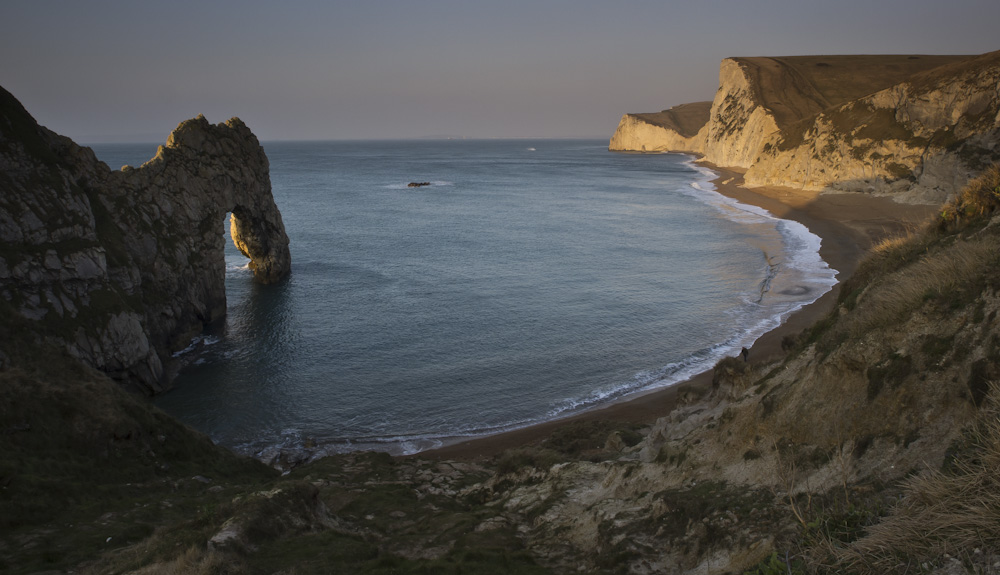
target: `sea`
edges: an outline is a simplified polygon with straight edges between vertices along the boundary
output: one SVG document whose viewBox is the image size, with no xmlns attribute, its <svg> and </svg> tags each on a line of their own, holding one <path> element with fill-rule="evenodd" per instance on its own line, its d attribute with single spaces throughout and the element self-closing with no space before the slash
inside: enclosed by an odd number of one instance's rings
<svg viewBox="0 0 1000 575">
<path fill-rule="evenodd" d="M 172 390 L 154 399 L 157 406 L 235 451 L 254 456 L 306 446 L 316 455 L 365 450 L 407 454 L 565 417 L 670 386 L 713 367 L 722 357 L 735 356 L 789 315 L 831 289 L 837 274 L 819 256 L 820 239 L 800 224 L 718 194 L 711 182 L 717 175 L 681 154 L 629 154 L 609 152 L 606 140 L 458 140 L 266 142 L 273 192 L 291 242 L 292 272 L 286 282 L 268 286 L 254 284 L 247 260 L 227 240 L 226 267 L 227 316 L 174 355 L 183 365 Z M 98 144 L 91 147 L 110 167 L 139 166 L 155 154 L 156 144 Z M 219 233 L 228 235 L 228 221 L 219 221 Z"/>
</svg>

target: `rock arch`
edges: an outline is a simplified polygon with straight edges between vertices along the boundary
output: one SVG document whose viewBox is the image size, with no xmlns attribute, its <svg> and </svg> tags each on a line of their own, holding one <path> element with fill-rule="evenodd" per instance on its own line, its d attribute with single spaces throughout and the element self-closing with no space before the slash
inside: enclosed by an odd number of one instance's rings
<svg viewBox="0 0 1000 575">
<path fill-rule="evenodd" d="M 290 271 L 289 242 L 280 213 L 273 199 L 269 175 L 269 162 L 257 139 L 241 120 L 233 118 L 224 124 L 210 125 L 203 115 L 180 124 L 168 138 L 166 146 L 159 149 L 156 157 L 140 169 L 144 170 L 152 163 L 162 163 L 167 173 L 176 170 L 178 183 L 175 193 L 179 192 L 185 205 L 208 203 L 209 212 L 232 214 L 231 236 L 238 249 L 250 259 L 255 279 L 262 283 L 274 283 L 284 278 Z"/>
<path fill-rule="evenodd" d="M 146 309 L 147 326 L 154 346 L 166 352 L 181 347 L 206 324 L 224 317 L 226 305 L 224 243 L 219 225 L 227 213 L 231 213 L 231 237 L 238 249 L 250 259 L 255 281 L 266 284 L 279 282 L 290 273 L 289 242 L 280 212 L 274 201 L 270 183 L 268 160 L 257 139 L 241 120 L 234 118 L 222 124 L 212 125 L 202 115 L 179 124 L 152 159 L 138 168 L 112 173 L 105 188 L 109 196 L 128 197 L 129 209 L 123 211 L 123 235 L 137 237 L 153 236 L 156 250 L 133 250 L 133 261 L 139 264 L 144 292 L 159 292 L 143 299 L 164 301 L 164 305 Z"/>
<path fill-rule="evenodd" d="M 111 171 L 87 149 L 38 125 L 14 97 L 0 87 L 0 164 L 5 167 L 0 177 L 5 188 L 0 197 L 0 239 L 6 248 L 0 256 L 0 298 L 47 341 L 63 344 L 68 353 L 95 368 L 150 393 L 169 386 L 169 360 L 210 322 L 222 317 L 226 310 L 224 241 L 220 226 L 226 213 L 233 213 L 233 241 L 252 261 L 256 282 L 280 282 L 290 271 L 289 241 L 271 190 L 268 159 L 255 135 L 237 118 L 213 126 L 202 116 L 180 123 L 154 157 L 140 167 Z"/>
</svg>

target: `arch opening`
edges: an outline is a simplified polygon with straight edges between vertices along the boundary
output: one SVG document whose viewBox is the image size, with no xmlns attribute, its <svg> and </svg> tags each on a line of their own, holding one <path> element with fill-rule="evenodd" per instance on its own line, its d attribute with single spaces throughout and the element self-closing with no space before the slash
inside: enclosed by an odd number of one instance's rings
<svg viewBox="0 0 1000 575">
<path fill-rule="evenodd" d="M 266 284 L 275 283 L 283 279 L 290 271 L 290 257 L 288 247 L 288 239 L 280 222 L 276 225 L 267 218 L 259 216 L 252 210 L 237 204 L 231 209 L 229 227 L 232 240 L 239 251 L 250 260 L 250 268 L 253 272 L 255 281 Z"/>
</svg>

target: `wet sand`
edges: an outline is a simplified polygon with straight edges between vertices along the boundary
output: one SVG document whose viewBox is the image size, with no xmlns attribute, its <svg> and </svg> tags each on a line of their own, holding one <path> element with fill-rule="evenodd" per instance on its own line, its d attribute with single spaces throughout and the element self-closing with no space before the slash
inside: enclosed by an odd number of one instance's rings
<svg viewBox="0 0 1000 575">
<path fill-rule="evenodd" d="M 700 162 L 720 174 L 713 182 L 719 192 L 740 202 L 764 208 L 777 217 L 797 221 L 821 238 L 820 256 L 838 273 L 838 282 L 842 282 L 853 273 L 862 257 L 871 245 L 884 237 L 898 235 L 919 227 L 937 212 L 937 206 L 898 204 L 889 199 L 854 193 L 829 194 L 778 187 L 744 188 L 742 174 Z M 711 390 L 712 374 L 710 370 L 676 385 L 569 417 L 495 435 L 471 439 L 416 455 L 423 458 L 464 459 L 495 456 L 505 450 L 541 441 L 561 426 L 580 421 L 609 421 L 648 424 L 669 413 L 684 396 L 700 396 Z M 833 309 L 839 290 L 839 285 L 813 303 L 792 314 L 782 325 L 760 337 L 749 351 L 749 362 L 770 362 L 782 357 L 781 341 L 785 336 L 798 334 Z"/>
</svg>

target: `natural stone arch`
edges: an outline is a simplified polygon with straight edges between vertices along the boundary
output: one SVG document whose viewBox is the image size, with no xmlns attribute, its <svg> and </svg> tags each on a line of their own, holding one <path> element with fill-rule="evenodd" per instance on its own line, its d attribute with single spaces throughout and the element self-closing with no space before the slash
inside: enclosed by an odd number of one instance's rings
<svg viewBox="0 0 1000 575">
<path fill-rule="evenodd" d="M 181 123 L 151 160 L 139 167 L 112 171 L 91 151 L 38 125 L 14 97 L 0 87 L 0 165 L 5 166 L 0 197 L 0 240 L 5 248 L 0 256 L 0 297 L 48 341 L 62 344 L 71 356 L 126 383 L 153 394 L 169 386 L 171 353 L 182 349 L 209 323 L 225 315 L 225 240 L 220 226 L 227 211 L 235 214 L 234 241 L 253 262 L 255 280 L 264 283 L 278 282 L 291 271 L 287 234 L 271 192 L 268 160 L 255 135 L 237 118 L 212 126 L 202 116 Z"/>
<path fill-rule="evenodd" d="M 231 236 L 237 248 L 250 259 L 256 282 L 273 283 L 284 278 L 290 271 L 289 243 L 280 213 L 273 199 L 269 175 L 269 163 L 255 136 L 237 117 L 223 124 L 211 126 L 203 116 L 181 123 L 169 137 L 165 148 L 161 147 L 155 159 L 164 157 L 169 164 L 180 164 L 182 171 L 187 160 L 195 162 L 198 168 L 192 170 L 190 165 L 183 183 L 184 190 L 212 203 L 215 213 L 231 213 Z"/>
<path fill-rule="evenodd" d="M 180 123 L 154 157 L 139 168 L 112 173 L 104 189 L 113 204 L 127 204 L 129 208 L 116 215 L 123 237 L 153 238 L 153 242 L 136 242 L 127 247 L 132 256 L 129 263 L 139 268 L 128 272 L 141 277 L 146 325 L 150 341 L 162 357 L 183 347 L 209 323 L 224 318 L 226 307 L 224 238 L 219 227 L 228 212 L 231 216 L 231 238 L 238 249 L 249 258 L 256 282 L 267 284 L 279 282 L 290 273 L 291 262 L 288 238 L 271 190 L 268 159 L 254 134 L 237 118 L 213 126 L 202 116 Z"/>
</svg>

